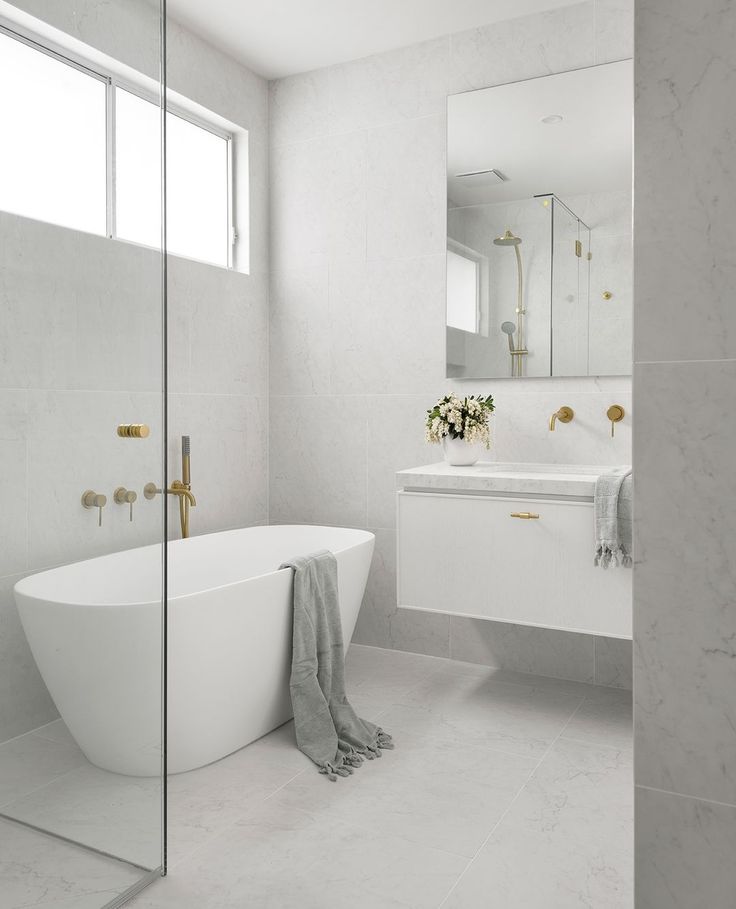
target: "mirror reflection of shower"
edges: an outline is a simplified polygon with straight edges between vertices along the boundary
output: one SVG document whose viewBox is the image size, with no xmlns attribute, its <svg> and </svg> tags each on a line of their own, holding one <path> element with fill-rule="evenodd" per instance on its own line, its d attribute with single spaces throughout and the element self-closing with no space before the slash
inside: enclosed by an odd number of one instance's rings
<svg viewBox="0 0 736 909">
<path fill-rule="evenodd" d="M 521 377 L 524 373 L 524 362 L 523 357 L 529 353 L 524 344 L 524 317 L 526 313 L 523 304 L 523 275 L 521 255 L 519 248 L 522 242 L 521 238 L 513 234 L 511 230 L 507 229 L 503 236 L 495 238 L 492 243 L 497 246 L 513 246 L 516 255 L 518 276 L 518 287 L 516 313 L 516 325 L 511 322 L 503 322 L 500 329 L 507 335 L 509 344 L 509 353 L 511 360 L 511 377 Z"/>
</svg>

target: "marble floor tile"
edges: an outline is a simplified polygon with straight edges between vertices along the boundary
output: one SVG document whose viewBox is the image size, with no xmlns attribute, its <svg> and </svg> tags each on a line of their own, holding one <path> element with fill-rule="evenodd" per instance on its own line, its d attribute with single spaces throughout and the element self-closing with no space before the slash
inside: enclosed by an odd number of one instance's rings
<svg viewBox="0 0 736 909">
<path fill-rule="evenodd" d="M 561 845 L 551 845 L 543 835 L 519 829 L 501 827 L 489 840 L 461 878 L 448 898 L 441 905 L 442 909 L 527 909 L 633 909 L 633 893 L 631 861 L 628 856 L 615 855 L 605 848 L 595 848 L 584 852 Z"/>
<path fill-rule="evenodd" d="M 42 907 L 46 909 L 98 909 L 135 884 L 143 874 L 140 870 L 5 820 L 0 820 L 0 903 L 4 909 L 25 909 L 29 907 Z"/>
<path fill-rule="evenodd" d="M 597 689 L 588 694 L 564 730 L 563 737 L 585 742 L 603 744 L 632 752 L 633 746 L 632 692 L 620 689 Z"/>
<path fill-rule="evenodd" d="M 496 832 L 500 835 L 512 828 L 542 836 L 553 846 L 586 850 L 594 847 L 625 854 L 632 846 L 633 814 L 633 762 L 630 750 L 622 751 L 614 747 L 595 745 L 560 738 L 551 748 L 506 815 Z"/>
<path fill-rule="evenodd" d="M 497 682 L 462 674 L 455 678 L 450 685 L 444 677 L 432 677 L 420 684 L 381 715 L 381 724 L 393 734 L 400 730 L 433 739 L 464 742 L 467 747 L 489 748 L 530 758 L 541 758 L 569 721 L 582 701 L 581 696 L 539 687 Z"/>
<path fill-rule="evenodd" d="M 325 787 L 323 778 L 316 772 L 304 772 L 270 800 L 279 807 L 327 813 L 349 825 L 383 829 L 412 842 L 471 858 L 482 844 L 493 826 L 502 816 L 535 768 L 537 761 L 514 755 L 469 747 L 462 741 L 432 740 L 397 731 L 396 749 L 383 751 L 381 759 L 363 763 L 346 784 Z"/>
<path fill-rule="evenodd" d="M 270 800 L 254 813 L 198 852 L 178 873 L 151 886 L 130 905 L 138 909 L 242 909 L 247 905 L 263 909 L 285 909 L 293 906 L 302 909 L 342 909 L 347 906 L 369 909 L 401 907 L 435 909 L 468 862 L 465 858 L 412 843 L 396 836 L 386 826 L 346 824 L 325 810 L 307 811 L 271 804 Z"/>
<path fill-rule="evenodd" d="M 197 771 L 171 776 L 169 782 L 169 877 L 153 884 L 130 904 L 136 909 L 258 909 L 370 907 L 374 909 L 512 909 L 630 909 L 632 902 L 632 777 L 630 694 L 617 690 L 415 654 L 351 645 L 347 660 L 347 692 L 358 713 L 379 723 L 394 736 L 396 748 L 359 767 L 351 777 L 330 783 L 297 748 L 292 721 L 238 752 Z M 120 777 L 90 766 L 79 753 L 61 720 L 0 747 L 0 792 L 11 792 L 5 812 L 151 868 L 158 862 L 158 781 Z M 117 880 L 79 878 L 69 873 L 40 896 L 32 889 L 26 904 L 52 909 L 98 909 L 118 890 Z"/>
<path fill-rule="evenodd" d="M 0 809 L 11 801 L 30 793 L 75 769 L 86 764 L 86 759 L 74 742 L 54 741 L 31 734 L 27 734 L 0 744 Z"/>
<path fill-rule="evenodd" d="M 86 764 L 21 798 L 11 802 L 2 809 L 5 815 L 142 867 L 152 869 L 161 864 L 161 787 L 158 779 L 129 777 L 107 772 Z"/>
</svg>

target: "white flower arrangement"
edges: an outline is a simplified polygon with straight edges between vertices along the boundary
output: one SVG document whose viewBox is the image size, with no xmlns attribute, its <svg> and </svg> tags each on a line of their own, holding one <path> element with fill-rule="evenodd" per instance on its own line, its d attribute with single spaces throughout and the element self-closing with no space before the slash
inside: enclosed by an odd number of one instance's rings
<svg viewBox="0 0 736 909">
<path fill-rule="evenodd" d="M 451 393 L 437 401 L 433 408 L 427 412 L 426 427 L 426 442 L 440 444 L 444 437 L 463 440 L 470 444 L 482 443 L 488 449 L 490 445 L 490 434 L 489 417 L 495 408 L 491 394 L 484 398 L 472 396 L 462 399 Z"/>
</svg>

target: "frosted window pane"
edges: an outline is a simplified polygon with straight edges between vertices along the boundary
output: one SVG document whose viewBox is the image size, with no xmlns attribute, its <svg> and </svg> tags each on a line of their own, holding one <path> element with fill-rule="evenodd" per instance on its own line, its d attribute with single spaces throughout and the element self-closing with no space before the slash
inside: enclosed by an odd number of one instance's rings
<svg viewBox="0 0 736 909">
<path fill-rule="evenodd" d="M 478 330 L 477 318 L 478 272 L 478 264 L 473 260 L 448 250 L 447 255 L 447 326 L 476 334 Z"/>
<path fill-rule="evenodd" d="M 172 253 L 228 266 L 228 167 L 227 141 L 173 114 L 167 113 L 167 250 Z M 152 246 L 160 244 L 160 111 L 156 105 L 118 88 L 116 102 L 116 233 L 118 237 Z"/>
<path fill-rule="evenodd" d="M 115 134 L 116 156 L 116 237 L 157 248 L 161 247 L 161 112 L 160 107 L 118 87 L 115 102 L 116 125 Z"/>
<path fill-rule="evenodd" d="M 169 114 L 167 124 L 167 246 L 170 252 L 203 260 L 224 266 L 228 265 L 228 182 L 227 141 L 181 118 Z"/>
<path fill-rule="evenodd" d="M 28 217 L 98 234 L 106 233 L 106 92 L 105 83 L 0 32 L 0 120 L 3 138 L 0 142 L 0 209 Z"/>
</svg>

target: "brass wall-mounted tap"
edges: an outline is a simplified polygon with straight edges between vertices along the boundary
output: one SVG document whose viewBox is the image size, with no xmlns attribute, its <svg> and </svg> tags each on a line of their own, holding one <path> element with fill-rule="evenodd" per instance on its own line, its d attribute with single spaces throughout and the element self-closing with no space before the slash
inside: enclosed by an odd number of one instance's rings
<svg viewBox="0 0 736 909">
<path fill-rule="evenodd" d="M 567 406 L 563 406 L 550 417 L 549 424 L 549 431 L 555 431 L 557 421 L 564 423 L 568 423 L 572 421 L 574 417 L 574 413 L 573 409 Z"/>
<path fill-rule="evenodd" d="M 176 495 L 179 499 L 180 524 L 183 538 L 189 538 L 189 524 L 190 508 L 196 506 L 196 499 L 191 491 L 190 474 L 190 445 L 189 436 L 182 436 L 182 480 L 174 480 L 166 491 L 167 495 Z M 144 488 L 144 497 L 149 500 L 153 499 L 157 494 L 161 494 L 162 490 L 156 487 L 155 483 L 148 483 Z"/>
</svg>

